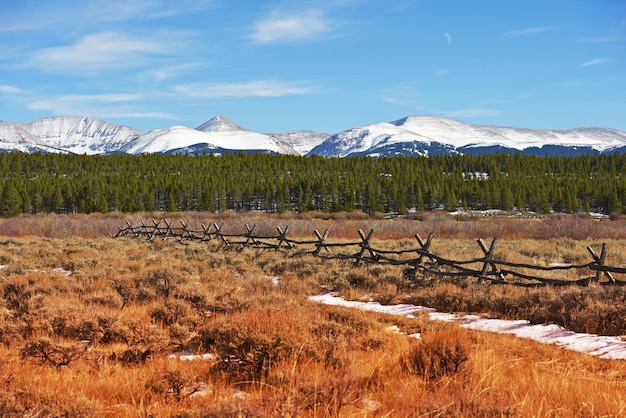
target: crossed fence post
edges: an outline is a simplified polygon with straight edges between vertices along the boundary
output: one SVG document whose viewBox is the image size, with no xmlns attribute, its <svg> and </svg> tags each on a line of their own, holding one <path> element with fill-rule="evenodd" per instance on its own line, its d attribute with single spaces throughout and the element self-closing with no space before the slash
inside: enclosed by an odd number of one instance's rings
<svg viewBox="0 0 626 418">
<path fill-rule="evenodd" d="M 492 273 L 498 276 L 501 280 L 505 279 L 503 274 L 501 273 L 496 264 L 491 261 L 492 260 L 497 240 L 494 237 L 488 250 L 482 239 L 478 239 L 477 241 L 483 252 L 485 256 L 485 261 L 482 268 L 479 278 L 479 283 L 484 283 L 484 280 L 488 278 L 487 276 L 489 267 L 491 267 Z"/>
<path fill-rule="evenodd" d="M 602 244 L 601 253 L 599 257 L 589 245 L 587 249 L 593 258 L 596 264 L 600 267 L 604 266 L 605 261 L 606 257 L 606 244 L 604 243 Z M 609 271 L 596 270 L 596 276 L 595 278 L 596 282 L 600 280 L 600 276 L 603 274 L 608 278 L 611 283 L 616 283 L 615 279 Z"/>
<path fill-rule="evenodd" d="M 312 253 L 313 255 L 318 256 L 322 248 L 323 248 L 328 252 L 330 251 L 327 246 L 326 246 L 324 241 L 325 241 L 329 233 L 329 231 L 327 228 L 322 236 L 317 229 L 316 230 L 315 228 L 314 233 L 318 239 L 318 242 L 315 243 L 316 247 L 316 248 Z"/>
</svg>

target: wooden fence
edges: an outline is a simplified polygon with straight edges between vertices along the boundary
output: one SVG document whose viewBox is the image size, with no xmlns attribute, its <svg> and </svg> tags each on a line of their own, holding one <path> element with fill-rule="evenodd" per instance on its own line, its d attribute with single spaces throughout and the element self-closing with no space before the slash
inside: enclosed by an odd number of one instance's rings
<svg viewBox="0 0 626 418">
<path fill-rule="evenodd" d="M 468 260 L 453 260 L 442 257 L 429 251 L 434 237 L 432 233 L 425 240 L 418 234 L 414 235 L 418 245 L 414 248 L 398 250 L 387 250 L 373 247 L 370 243 L 374 233 L 373 229 L 366 234 L 361 230 L 357 231 L 361 240 L 349 242 L 327 242 L 329 231 L 325 229 L 324 233 L 314 230 L 315 239 L 303 240 L 287 238 L 288 227 L 276 227 L 277 234 L 271 235 L 256 234 L 257 225 L 245 225 L 246 232 L 237 234 L 224 232 L 224 224 L 218 225 L 214 223 L 207 226 L 201 223 L 201 229 L 192 229 L 189 222 L 181 221 L 179 226 L 167 220 L 149 222 L 142 220 L 138 226 L 127 221 L 113 237 L 123 237 L 142 238 L 151 240 L 156 239 L 176 238 L 180 240 L 209 241 L 216 241 L 224 247 L 239 250 L 250 248 L 288 252 L 294 256 L 309 254 L 325 259 L 351 260 L 357 263 L 374 263 L 404 266 L 406 276 L 415 280 L 419 280 L 428 275 L 439 277 L 477 278 L 480 283 L 505 284 L 527 287 L 550 286 L 586 286 L 592 283 L 607 285 L 626 285 L 626 281 L 613 276 L 626 273 L 626 267 L 612 267 L 605 264 L 607 252 L 606 244 L 602 244 L 599 256 L 590 246 L 586 247 L 593 260 L 584 264 L 559 264 L 544 266 L 508 262 L 493 258 L 498 239 L 494 238 L 488 247 L 482 239 L 476 240 L 484 256 Z M 551 272 L 573 270 L 581 277 L 565 279 L 558 279 L 540 276 Z"/>
</svg>

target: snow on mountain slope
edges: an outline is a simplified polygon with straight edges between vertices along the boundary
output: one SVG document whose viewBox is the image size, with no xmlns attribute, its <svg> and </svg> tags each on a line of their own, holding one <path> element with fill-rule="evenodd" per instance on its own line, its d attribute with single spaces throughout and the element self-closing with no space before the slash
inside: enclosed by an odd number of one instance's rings
<svg viewBox="0 0 626 418">
<path fill-rule="evenodd" d="M 164 153 L 170 151 L 187 147 L 198 144 L 207 144 L 217 149 L 215 145 L 210 143 L 208 135 L 206 133 L 182 126 L 174 126 L 169 128 L 150 131 L 136 138 L 121 148 L 122 152 L 130 154 L 155 153 Z"/>
<path fill-rule="evenodd" d="M 196 130 L 206 132 L 225 132 L 234 131 L 249 132 L 249 130 L 240 126 L 225 116 L 218 115 L 196 128 Z"/>
<path fill-rule="evenodd" d="M 451 145 L 457 148 L 464 147 L 489 146 L 497 145 L 518 150 L 546 145 L 575 146 L 587 146 L 599 151 L 605 151 L 617 147 L 626 145 L 626 133 L 615 130 L 603 128 L 580 128 L 568 130 L 531 129 L 468 124 L 454 120 L 444 118 L 424 116 L 411 116 L 391 123 L 433 140 Z"/>
<path fill-rule="evenodd" d="M 211 143 L 225 149 L 240 150 L 266 150 L 281 154 L 298 154 L 292 147 L 283 145 L 277 142 L 275 138 L 271 136 L 249 131 L 229 131 L 227 132 L 210 132 L 206 134 L 212 138 Z"/>
<path fill-rule="evenodd" d="M 55 117 L 37 120 L 23 127 L 31 135 L 45 145 L 56 149 L 79 154 L 105 154 L 117 151 L 132 139 L 143 133 L 139 130 L 109 122 L 87 117 Z"/>
<path fill-rule="evenodd" d="M 268 134 L 277 139 L 277 142 L 285 146 L 293 148 L 301 155 L 305 155 L 311 151 L 312 149 L 326 140 L 332 135 L 328 134 L 313 131 L 303 130 L 301 131 L 296 131 L 284 133 Z"/>
<path fill-rule="evenodd" d="M 486 149 L 511 150 L 540 149 L 545 146 L 573 148 L 584 148 L 598 152 L 608 151 L 626 146 L 626 133 L 617 130 L 601 128 L 581 128 L 566 130 L 529 129 L 467 124 L 456 120 L 430 116 L 411 116 L 389 123 L 380 123 L 352 129 L 334 135 L 311 150 L 310 154 L 343 157 L 353 155 L 392 155 L 396 154 L 427 155 L 434 152 L 456 153 L 455 149 Z"/>
<path fill-rule="evenodd" d="M 310 154 L 326 156 L 333 156 L 344 157 L 354 154 L 360 154 L 387 145 L 395 143 L 422 141 L 430 145 L 430 139 L 422 136 L 421 135 L 390 123 L 380 123 L 358 128 L 354 128 L 337 134 L 332 136 L 311 150 Z"/>
<path fill-rule="evenodd" d="M 183 152 L 204 145 L 202 149 L 254 151 L 264 152 L 266 151 L 283 154 L 297 154 L 293 148 L 278 143 L 273 137 L 266 135 L 246 130 L 233 123 L 221 123 L 225 121 L 232 122 L 222 116 L 222 120 L 214 118 L 199 127 L 207 131 L 198 130 L 180 126 L 176 126 L 164 129 L 151 131 L 139 137 L 120 150 L 130 154 L 153 153 L 169 153 L 179 150 Z"/>
<path fill-rule="evenodd" d="M 40 152 L 53 152 L 86 154 L 93 155 L 114 152 L 129 141 L 143 133 L 132 128 L 86 117 L 54 117 L 52 118 L 40 119 L 28 124 L 22 123 L 10 123 L 4 122 L 0 123 L 0 149 L 4 151 Z"/>
<path fill-rule="evenodd" d="M 29 134 L 24 131 L 24 124 L 19 124 L 3 122 L 0 122 L 0 151 L 5 152 L 14 151 L 29 152 L 33 152 L 38 149 L 35 147 L 29 146 L 29 140 L 24 136 Z"/>
</svg>

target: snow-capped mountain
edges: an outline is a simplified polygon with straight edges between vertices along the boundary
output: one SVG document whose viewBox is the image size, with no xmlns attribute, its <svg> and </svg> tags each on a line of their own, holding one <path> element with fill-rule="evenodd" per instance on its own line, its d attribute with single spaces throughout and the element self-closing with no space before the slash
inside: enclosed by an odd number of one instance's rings
<svg viewBox="0 0 626 418">
<path fill-rule="evenodd" d="M 123 147 L 120 151 L 131 154 L 152 153 L 201 153 L 205 152 L 220 153 L 232 151 L 289 154 L 300 155 L 295 149 L 287 144 L 280 143 L 273 136 L 254 132 L 241 127 L 226 117 L 217 116 L 195 129 L 188 128 L 181 126 L 176 126 L 164 129 L 151 131 L 138 137 Z"/>
<path fill-rule="evenodd" d="M 206 132 L 232 132 L 236 131 L 243 132 L 251 132 L 247 129 L 242 127 L 230 119 L 224 116 L 218 115 L 196 128 L 196 130 Z"/>
<path fill-rule="evenodd" d="M 91 155 L 100 154 L 106 154 L 116 152 L 131 140 L 142 134 L 141 131 L 128 127 L 87 117 L 53 117 L 38 120 L 28 124 L 0 122 L 0 150 L 5 151 L 74 153 Z"/>
<path fill-rule="evenodd" d="M 604 128 L 580 128 L 569 130 L 527 129 L 468 124 L 450 119 L 428 116 L 411 116 L 389 123 L 380 123 L 352 129 L 333 135 L 324 142 L 311 150 L 310 154 L 329 156 L 347 156 L 370 155 L 375 156 L 404 154 L 402 155 L 455 154 L 481 154 L 497 152 L 519 152 L 523 154 L 552 155 L 567 155 L 590 154 L 604 152 L 623 152 L 626 148 L 626 132 Z"/>
<path fill-rule="evenodd" d="M 221 154 L 231 152 L 306 155 L 319 155 L 333 157 L 362 156 L 455 154 L 480 154 L 503 152 L 542 155 L 569 155 L 626 152 L 626 132 L 605 128 L 580 128 L 567 130 L 528 129 L 468 124 L 450 119 L 428 116 L 410 116 L 399 120 L 353 128 L 336 134 L 327 134 L 310 131 L 299 131 L 271 134 L 257 133 L 242 127 L 224 116 L 217 116 L 194 129 L 178 125 L 145 133 L 130 127 L 86 117 L 57 117 L 42 119 L 29 123 L 16 123 L 0 122 L 0 152 L 20 151 L 26 152 L 73 153 L 90 155 L 121 153 L 135 154 L 148 153 L 186 153 L 193 154 L 206 153 Z"/>
</svg>

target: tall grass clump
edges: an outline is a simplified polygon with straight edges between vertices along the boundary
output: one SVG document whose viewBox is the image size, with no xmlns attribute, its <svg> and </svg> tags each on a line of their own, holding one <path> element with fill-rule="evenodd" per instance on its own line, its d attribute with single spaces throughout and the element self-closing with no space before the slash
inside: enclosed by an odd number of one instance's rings
<svg viewBox="0 0 626 418">
<path fill-rule="evenodd" d="M 427 380 L 432 381 L 459 373 L 464 364 L 468 361 L 470 351 L 469 342 L 465 331 L 457 327 L 451 327 L 425 333 L 421 336 L 421 340 L 414 344 L 410 350 L 402 359 L 402 365 L 404 370 L 410 373 L 414 373 Z"/>
</svg>

